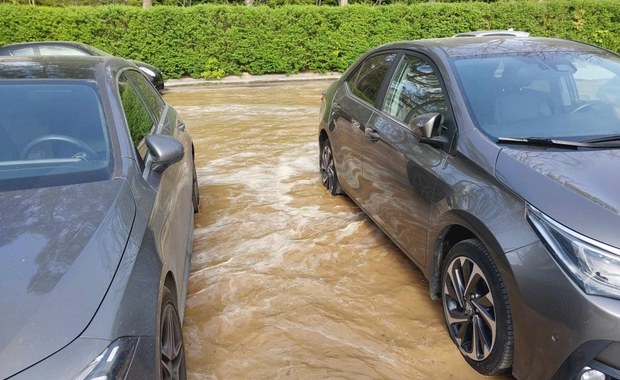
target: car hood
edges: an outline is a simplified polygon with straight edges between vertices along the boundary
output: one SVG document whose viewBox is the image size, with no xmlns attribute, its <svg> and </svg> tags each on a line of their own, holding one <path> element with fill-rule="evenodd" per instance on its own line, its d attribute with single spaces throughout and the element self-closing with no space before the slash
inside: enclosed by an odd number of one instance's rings
<svg viewBox="0 0 620 380">
<path fill-rule="evenodd" d="M 113 278 L 123 253 L 135 215 L 135 204 L 129 188 L 123 179 L 107 181 L 0 193 L 0 307 L 0 378 L 4 379 L 51 355 L 79 336 L 93 318 Z"/>
<path fill-rule="evenodd" d="M 529 203 L 556 221 L 571 229 L 591 238 L 620 248 L 620 198 L 617 193 L 620 186 L 620 177 L 617 173 L 620 160 L 620 150 L 613 149 L 589 150 L 560 150 L 502 148 L 496 163 L 496 175 L 498 179 L 522 197 Z"/>
</svg>

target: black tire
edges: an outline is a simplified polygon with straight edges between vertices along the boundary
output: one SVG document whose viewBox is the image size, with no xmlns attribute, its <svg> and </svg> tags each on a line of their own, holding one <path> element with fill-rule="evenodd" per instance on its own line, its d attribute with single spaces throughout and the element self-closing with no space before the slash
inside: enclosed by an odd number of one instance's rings
<svg viewBox="0 0 620 380">
<path fill-rule="evenodd" d="M 199 188 L 198 184 L 196 171 L 194 167 L 193 177 L 192 200 L 192 201 L 194 213 L 198 213 L 199 211 L 200 196 L 199 195 Z"/>
<path fill-rule="evenodd" d="M 170 290 L 166 286 L 163 291 L 160 315 L 159 339 L 160 357 L 160 380 L 186 380 L 186 367 L 184 346 L 180 320 L 175 301 Z"/>
<path fill-rule="evenodd" d="M 483 375 L 499 375 L 508 372 L 512 364 L 513 356 L 513 327 L 509 303 L 503 282 L 493 259 L 487 250 L 478 239 L 470 239 L 458 243 L 449 251 L 442 269 L 442 302 L 445 320 L 450 336 L 469 365 Z"/>
<path fill-rule="evenodd" d="M 342 190 L 337 176 L 333 154 L 329 139 L 326 139 L 322 145 L 319 160 L 319 164 L 322 183 L 332 196 L 342 194 Z"/>
</svg>

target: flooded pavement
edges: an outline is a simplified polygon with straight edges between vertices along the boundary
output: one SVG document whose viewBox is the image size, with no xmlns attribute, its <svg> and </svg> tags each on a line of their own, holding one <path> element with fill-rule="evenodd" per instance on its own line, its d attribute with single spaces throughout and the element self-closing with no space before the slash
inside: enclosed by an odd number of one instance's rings
<svg viewBox="0 0 620 380">
<path fill-rule="evenodd" d="M 306 82 L 257 87 L 210 87 L 175 89 L 167 92 L 165 98 L 180 111 L 194 138 L 201 196 L 201 212 L 197 214 L 191 277 L 184 326 L 189 379 L 485 379 L 468 366 L 450 340 L 443 321 L 440 302 L 430 300 L 424 276 L 346 196 L 331 197 L 319 181 L 317 137 L 320 95 L 329 82 Z"/>
</svg>

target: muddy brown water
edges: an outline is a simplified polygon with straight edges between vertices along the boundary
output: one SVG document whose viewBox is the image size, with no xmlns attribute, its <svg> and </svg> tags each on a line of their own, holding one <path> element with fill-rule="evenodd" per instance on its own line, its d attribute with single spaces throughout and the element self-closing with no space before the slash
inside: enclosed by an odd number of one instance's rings
<svg viewBox="0 0 620 380">
<path fill-rule="evenodd" d="M 321 81 L 264 86 L 187 88 L 168 90 L 164 96 L 181 114 L 194 138 L 201 197 L 200 211 L 195 222 L 193 261 L 184 324 L 189 379 L 485 379 L 467 365 L 449 338 L 443 321 L 440 302 L 430 300 L 427 283 L 421 273 L 346 196 L 331 197 L 319 181 L 317 132 L 321 92 L 330 82 Z"/>
</svg>

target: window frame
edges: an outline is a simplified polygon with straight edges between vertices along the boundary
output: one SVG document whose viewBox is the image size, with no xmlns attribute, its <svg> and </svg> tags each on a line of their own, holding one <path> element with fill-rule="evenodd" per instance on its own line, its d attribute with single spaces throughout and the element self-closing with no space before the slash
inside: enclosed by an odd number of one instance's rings
<svg viewBox="0 0 620 380">
<path fill-rule="evenodd" d="M 443 116 L 443 125 L 446 131 L 441 135 L 445 134 L 450 140 L 456 138 L 458 129 L 457 122 L 453 110 L 451 98 L 444 79 L 444 76 L 438 66 L 432 58 L 420 52 L 414 50 L 402 49 L 393 63 L 389 74 L 389 80 L 384 78 L 383 88 L 381 95 L 377 100 L 375 107 L 377 113 L 392 120 L 407 131 L 413 133 L 419 141 L 423 137 L 412 131 L 411 127 L 382 109 L 385 101 L 388 86 L 395 74 L 397 69 L 401 62 L 409 56 L 415 57 L 429 64 L 437 78 L 443 94 L 446 106 L 446 110 Z"/>
<path fill-rule="evenodd" d="M 394 115 L 385 109 L 389 91 L 388 90 L 391 84 L 395 82 L 397 75 L 403 74 L 405 69 L 410 66 L 409 63 L 415 59 L 419 62 L 418 66 L 427 65 L 431 68 L 431 73 L 427 74 L 434 76 L 441 91 L 444 107 L 444 113 L 448 113 L 448 100 L 445 88 L 442 85 L 440 77 L 438 74 L 438 69 L 432 65 L 430 59 L 425 59 L 417 54 L 403 54 L 395 65 L 393 72 L 386 86 L 386 90 L 380 103 L 377 108 L 379 111 L 388 115 L 393 119 L 398 121 L 408 129 L 412 131 L 411 126 L 406 120 L 401 120 L 398 116 Z M 418 104 L 411 108 L 410 112 L 423 105 Z M 398 72 L 401 67 L 403 68 L 403 72 Z M 400 80 L 396 83 L 401 83 L 404 81 Z M 409 62 L 405 61 L 409 59 Z M 398 99 L 400 99 L 400 93 Z M 397 98 L 393 98 L 392 101 Z"/>
<path fill-rule="evenodd" d="M 378 109 L 377 105 L 383 101 L 384 94 L 388 84 L 387 77 L 391 78 L 396 66 L 394 62 L 399 62 L 403 54 L 402 50 L 394 49 L 388 49 L 390 50 L 385 50 L 374 52 L 365 57 L 359 61 L 347 76 L 344 83 L 349 94 L 360 102 L 375 109 Z M 382 80 L 373 103 L 370 103 L 366 100 L 361 98 L 354 93 L 352 84 L 353 78 L 358 75 L 366 62 L 371 59 L 381 55 L 387 56 L 393 54 L 394 56 L 393 60 L 391 63 Z"/>
<path fill-rule="evenodd" d="M 145 179 L 150 171 L 150 158 L 148 150 L 146 147 L 145 139 L 147 136 L 161 133 L 171 109 L 167 102 L 161 96 L 161 95 L 141 72 L 136 68 L 130 67 L 126 67 L 117 72 L 115 85 L 119 103 L 123 112 L 123 116 L 125 121 L 125 127 L 129 142 L 132 148 L 136 164 Z M 152 126 L 136 146 L 131 137 L 131 130 L 125 112 L 120 91 L 120 84 L 121 80 L 127 83 L 135 94 L 151 121 Z M 147 82 L 150 89 L 161 101 L 161 108 L 156 111 L 151 108 L 145 99 L 143 93 L 135 82 L 135 80 Z M 132 73 L 131 77 L 125 73 Z M 169 135 L 174 135 L 172 130 Z"/>
</svg>

